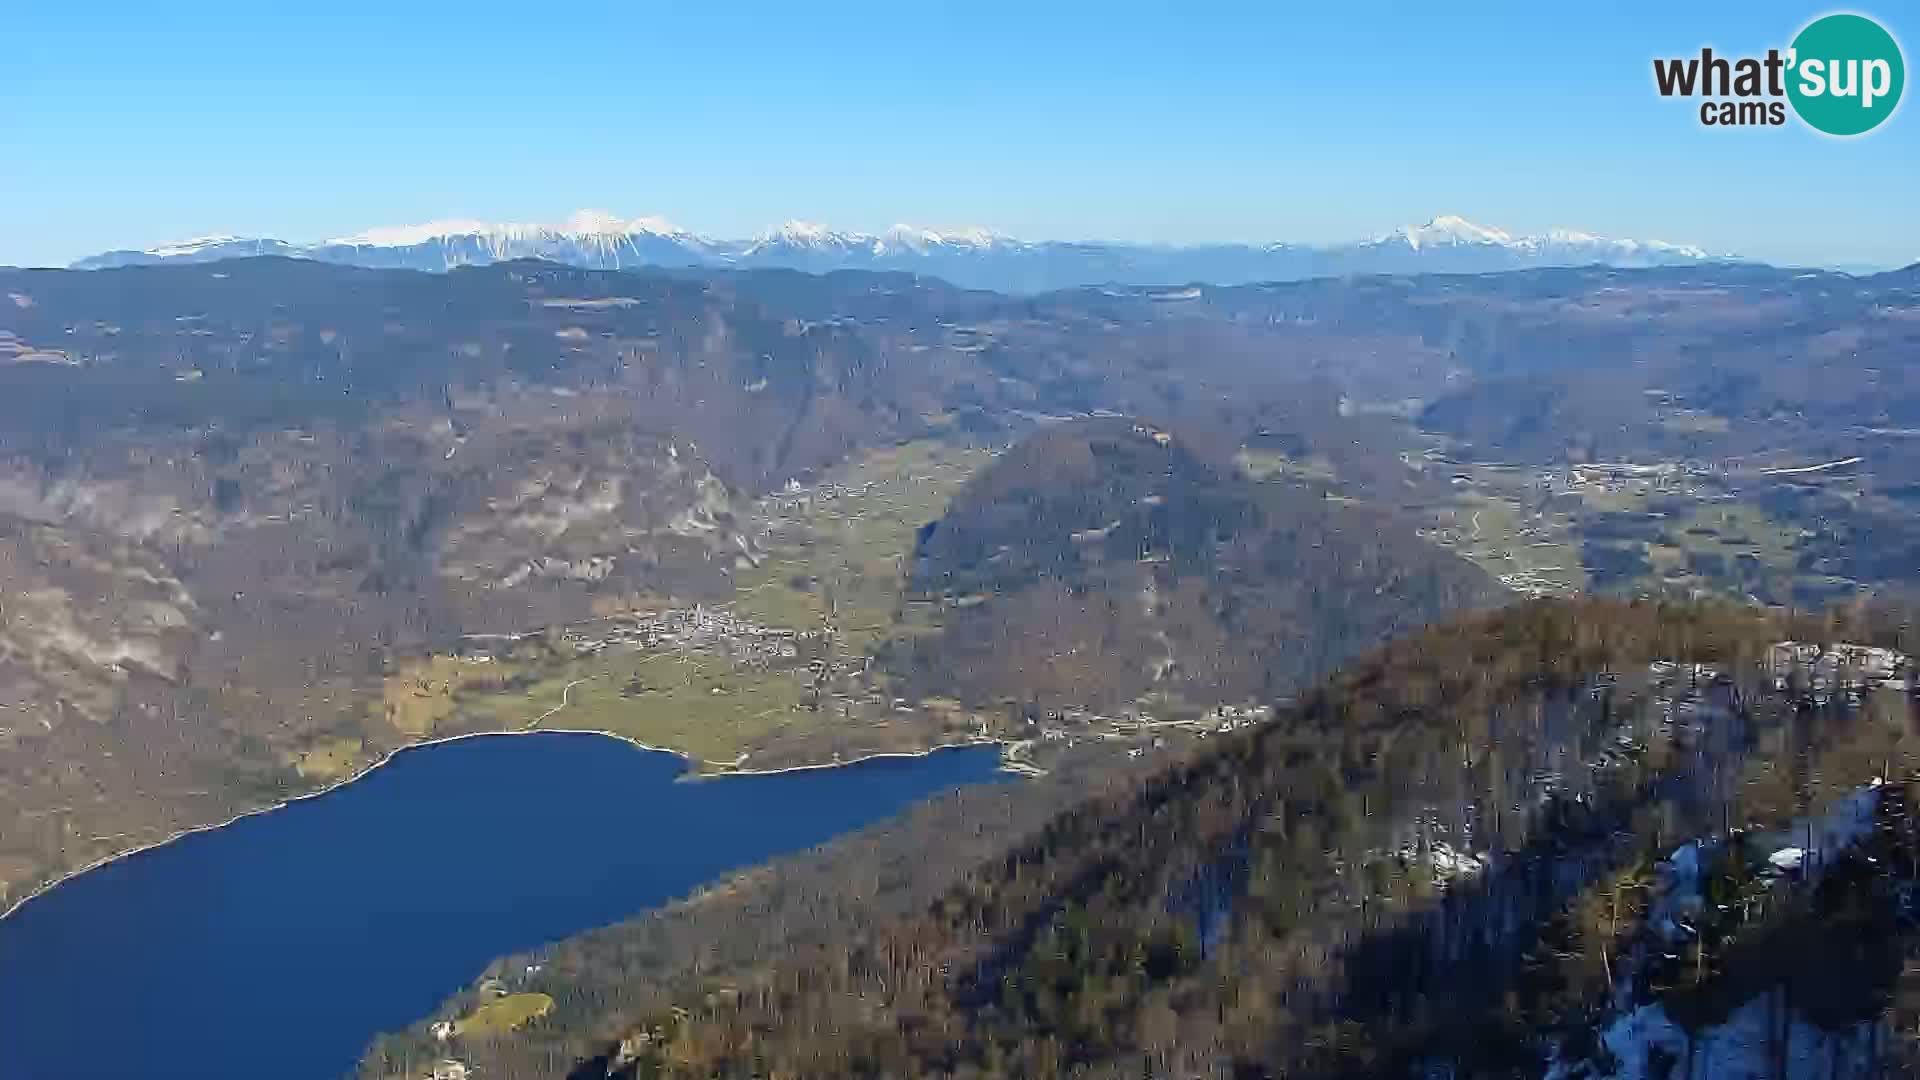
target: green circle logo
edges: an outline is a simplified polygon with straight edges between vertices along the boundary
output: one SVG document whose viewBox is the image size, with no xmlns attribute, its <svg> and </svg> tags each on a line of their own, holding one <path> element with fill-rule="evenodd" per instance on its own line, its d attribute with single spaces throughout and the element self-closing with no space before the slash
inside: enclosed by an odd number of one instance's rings
<svg viewBox="0 0 1920 1080">
<path fill-rule="evenodd" d="M 1795 112 L 1812 128 L 1833 136 L 1855 136 L 1875 128 L 1896 110 L 1904 85 L 1904 62 L 1899 46 L 1890 33 L 1873 20 L 1854 14 L 1829 14 L 1804 27 L 1791 43 L 1787 92 Z"/>
</svg>

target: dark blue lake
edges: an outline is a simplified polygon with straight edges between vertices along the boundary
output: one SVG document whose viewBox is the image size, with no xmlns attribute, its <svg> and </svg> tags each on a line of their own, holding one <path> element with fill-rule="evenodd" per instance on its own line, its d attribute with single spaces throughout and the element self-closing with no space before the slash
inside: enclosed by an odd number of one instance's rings
<svg viewBox="0 0 1920 1080">
<path fill-rule="evenodd" d="M 276 1080 L 337 1077 L 351 1069 L 372 1034 L 412 1023 L 479 974 L 488 960 L 617 920 L 676 897 L 728 870 L 809 846 L 891 815 L 943 789 L 999 778 L 995 748 L 971 748 L 814 771 L 678 783 L 680 759 L 595 735 L 545 734 L 463 740 L 406 752 L 367 777 L 326 796 L 189 837 L 79 876 L 0 920 L 0 1079 L 29 1080 L 146 1077 L 259 1080 L 265 1062 Z"/>
</svg>

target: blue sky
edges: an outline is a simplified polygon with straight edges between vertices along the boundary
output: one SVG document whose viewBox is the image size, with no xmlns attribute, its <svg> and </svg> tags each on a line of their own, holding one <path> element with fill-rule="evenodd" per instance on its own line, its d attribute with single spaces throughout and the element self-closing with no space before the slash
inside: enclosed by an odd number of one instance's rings
<svg viewBox="0 0 1920 1080">
<path fill-rule="evenodd" d="M 53 265 L 96 251 L 220 232 L 304 240 L 441 217 L 550 221 L 583 207 L 662 216 L 709 235 L 742 236 L 791 217 L 872 230 L 895 223 L 986 226 L 1029 238 L 1339 241 L 1450 212 L 1522 232 L 1562 225 L 1606 234 L 1683 241 L 1785 262 L 1904 264 L 1920 257 L 1920 118 L 1910 104 L 1870 137 L 1832 141 L 1799 127 L 1716 130 L 1699 125 L 1694 105 L 1654 95 L 1652 57 L 1763 52 L 1830 7 L 1757 3 L 1540 4 L 1338 4 L 918 3 L 326 4 L 326 16 L 281 13 L 281 4 L 105 4 L 8 0 L 0 24 L 0 263 Z M 1881 18 L 1914 55 L 1920 11 L 1893 4 L 1855 9 Z"/>
</svg>

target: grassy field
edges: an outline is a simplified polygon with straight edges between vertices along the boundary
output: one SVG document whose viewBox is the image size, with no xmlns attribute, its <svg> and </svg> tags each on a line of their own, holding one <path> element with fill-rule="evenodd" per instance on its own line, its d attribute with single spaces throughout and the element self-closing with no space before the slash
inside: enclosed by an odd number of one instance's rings
<svg viewBox="0 0 1920 1080">
<path fill-rule="evenodd" d="M 768 559 L 737 574 L 737 613 L 769 625 L 808 629 L 833 623 L 837 646 L 857 654 L 882 638 L 899 622 L 914 620 L 900 605 L 900 587 L 919 527 L 939 517 L 966 479 L 991 459 L 987 452 L 919 442 L 875 452 L 833 472 L 817 489 L 843 492 L 832 499 L 815 499 L 800 507 L 770 499 L 776 519 Z"/>
<path fill-rule="evenodd" d="M 454 1034 L 467 1038 L 484 1038 L 504 1035 L 551 1012 L 555 1003 L 553 998 L 543 993 L 518 993 L 504 996 L 484 1004 L 455 1023 Z"/>
<path fill-rule="evenodd" d="M 1732 557 L 1738 554 L 1751 554 L 1764 565 L 1778 570 L 1791 570 L 1795 560 L 1794 551 L 1799 539 L 1799 530 L 1775 520 L 1756 505 L 1733 502 L 1715 502 L 1696 505 L 1676 526 L 1675 533 L 1682 549 L 1717 553 Z"/>
<path fill-rule="evenodd" d="M 441 655 L 412 660 L 387 678 L 372 714 L 409 740 L 469 730 L 511 730 L 546 727 L 600 730 L 686 753 L 707 769 L 733 766 L 743 755 L 774 743 L 789 749 L 844 723 L 848 714 L 819 702 L 803 655 L 775 663 L 738 660 L 714 651 L 652 651 L 615 647 L 584 657 L 551 632 L 499 650 L 489 663 Z M 812 490 L 764 499 L 757 512 L 767 527 L 759 563 L 737 569 L 732 612 L 749 623 L 806 633 L 833 671 L 857 668 L 871 646 L 892 635 L 925 631 L 938 611 L 933 605 L 901 603 L 901 587 L 919 527 L 941 515 L 951 496 L 991 457 L 987 452 L 922 442 L 876 451 L 837 468 Z M 914 743 L 910 721 L 882 712 L 868 732 L 897 749 Z M 300 760 L 303 772 L 352 768 L 346 747 L 317 746 Z"/>
<path fill-rule="evenodd" d="M 1260 481 L 1282 478 L 1298 481 L 1331 484 L 1337 481 L 1337 475 L 1331 463 L 1322 457 L 1296 459 L 1277 451 L 1263 449 L 1243 448 L 1236 456 L 1236 462 L 1251 480 Z"/>
<path fill-rule="evenodd" d="M 1429 538 L 1479 565 L 1514 588 L 1533 593 L 1564 595 L 1582 591 L 1587 583 L 1578 540 L 1570 515 L 1536 512 L 1500 482 L 1509 478 L 1495 477 L 1467 488 L 1431 514 L 1435 527 L 1427 531 Z"/>
<path fill-rule="evenodd" d="M 1462 479 L 1448 503 L 1431 511 L 1428 538 L 1472 560 L 1511 585 L 1527 591 L 1566 594 L 1592 587 L 1581 542 L 1589 537 L 1582 523 L 1597 516 L 1628 515 L 1641 519 L 1658 539 L 1602 538 L 1602 545 L 1625 546 L 1642 553 L 1651 569 L 1633 579 L 1620 579 L 1612 586 L 1645 593 L 1714 592 L 1744 596 L 1756 578 L 1779 585 L 1794 577 L 1799 530 L 1774 519 L 1757 505 L 1647 481 L 1585 486 L 1578 491 L 1577 512 L 1564 508 L 1564 499 L 1543 512 L 1536 470 L 1463 465 L 1457 469 Z"/>
<path fill-rule="evenodd" d="M 475 670 L 478 666 L 454 657 L 434 656 L 407 663 L 398 672 L 384 679 L 381 707 L 385 720 L 404 735 L 416 738 L 426 737 L 455 711 L 455 694 L 483 674 Z"/>
<path fill-rule="evenodd" d="M 300 754 L 294 765 L 302 776 L 323 781 L 337 780 L 351 775 L 368 761 L 365 739 L 340 737 L 323 740 Z"/>
<path fill-rule="evenodd" d="M 1744 555 L 1757 564 L 1758 573 L 1769 579 L 1784 581 L 1795 576 L 1795 549 L 1800 538 L 1798 529 L 1779 522 L 1755 505 L 1728 500 L 1693 504 L 1685 514 L 1674 519 L 1662 535 L 1668 542 L 1647 544 L 1647 555 L 1657 577 L 1671 585 L 1719 591 L 1740 592 L 1731 579 L 1699 571 L 1700 560 L 1717 560 L 1732 568 Z"/>
<path fill-rule="evenodd" d="M 539 679 L 520 693 L 474 693 L 461 695 L 457 704 L 466 722 L 480 728 L 521 729 L 539 727 L 599 730 L 628 737 L 646 744 L 680 750 L 701 761 L 724 765 L 776 730 L 808 716 L 802 705 L 804 671 L 774 670 L 737 664 L 721 656 L 668 654 L 632 650 L 541 665 Z"/>
<path fill-rule="evenodd" d="M 1659 424 L 1667 430 L 1682 433 L 1695 433 L 1724 434 L 1731 429 L 1731 421 L 1727 417 L 1691 410 L 1677 410 L 1659 418 Z"/>
</svg>

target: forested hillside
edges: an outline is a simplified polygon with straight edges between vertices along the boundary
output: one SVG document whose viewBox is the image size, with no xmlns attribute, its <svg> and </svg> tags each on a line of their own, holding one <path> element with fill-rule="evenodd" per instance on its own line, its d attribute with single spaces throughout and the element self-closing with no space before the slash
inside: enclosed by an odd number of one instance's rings
<svg viewBox="0 0 1920 1080">
<path fill-rule="evenodd" d="M 1329 671 L 1346 658 L 1457 609 L 1497 604 L 1503 593 L 1481 570 L 1420 542 L 1405 524 L 1377 511 L 1346 505 L 1294 484 L 1255 484 L 1206 435 L 1124 418 L 1054 426 L 1020 443 L 970 482 L 920 538 L 906 592 L 947 608 L 941 633 L 904 639 L 886 660 L 906 673 L 908 684 L 968 700 L 1009 699 L 1042 707 L 1127 706 L 1149 692 L 1195 702 L 1269 700 Z"/>
<path fill-rule="evenodd" d="M 1827 812 L 1876 776 L 1918 765 L 1911 700 L 1904 688 L 1838 694 L 1834 668 L 1781 663 L 1775 642 L 1876 639 L 1911 650 L 1910 632 L 1886 612 L 1807 620 L 1722 606 L 1683 607 L 1591 601 L 1533 603 L 1440 626 L 1367 656 L 1262 727 L 1209 741 L 1186 758 L 1058 815 L 914 912 L 889 920 L 801 920 L 760 959 L 706 952 L 648 972 L 623 967 L 619 1006 L 584 1005 L 493 1045 L 383 1042 L 364 1070 L 381 1077 L 446 1051 L 521 1075 L 552 1075 L 570 1050 L 588 1058 L 574 1076 L 632 1076 L 1382 1074 L 1443 1060 L 1475 1073 L 1545 1070 L 1561 1036 L 1608 1018 L 1610 972 L 1632 953 L 1648 894 L 1623 891 L 1677 846 L 1739 826 L 1792 830 L 1800 816 Z M 1681 993 L 1738 975 L 1728 934 L 1695 940 L 1652 993 Z M 551 982 L 593 981 L 594 949 L 569 949 L 569 970 Z M 632 931 L 612 930 L 594 940 L 612 966 Z M 1882 980 L 1868 1004 L 1892 999 L 1882 963 L 1859 977 Z M 872 887 L 849 852 L 850 889 Z M 1847 1020 L 1898 1023 L 1875 1006 Z M 1785 915 L 1799 903 L 1788 886 L 1775 907 Z M 1740 985 L 1748 998 L 1772 985 L 1756 978 Z"/>
</svg>

